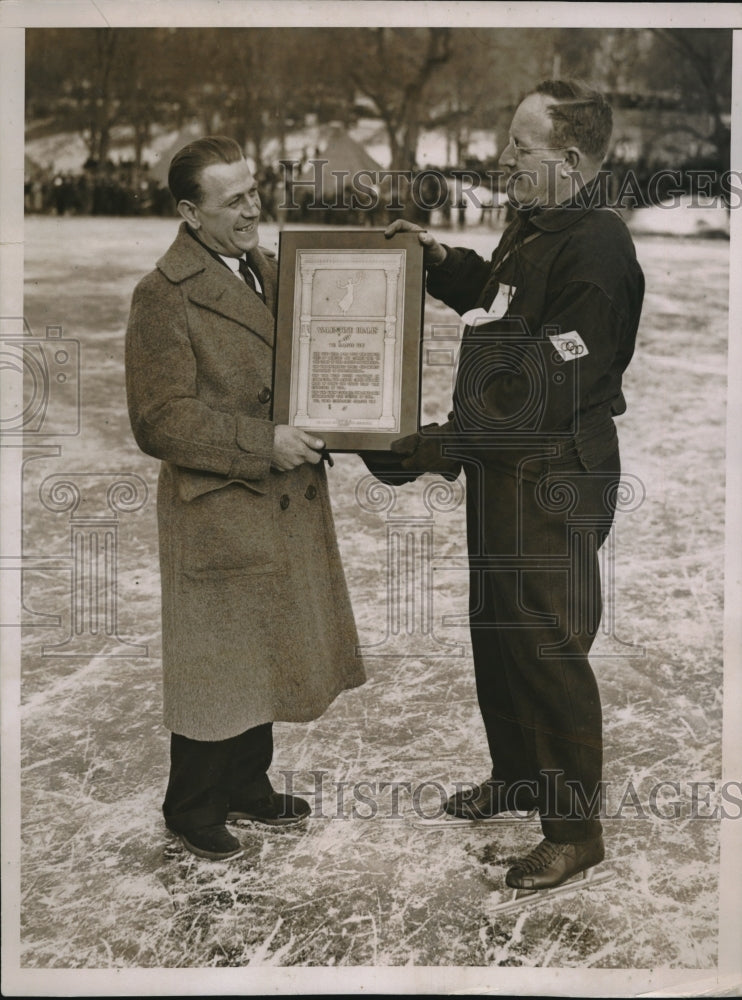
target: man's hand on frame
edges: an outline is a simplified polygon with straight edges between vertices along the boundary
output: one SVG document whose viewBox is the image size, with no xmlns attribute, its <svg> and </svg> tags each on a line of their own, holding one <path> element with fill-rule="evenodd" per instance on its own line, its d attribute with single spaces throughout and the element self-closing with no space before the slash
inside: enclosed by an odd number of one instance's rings
<svg viewBox="0 0 742 1000">
<path fill-rule="evenodd" d="M 274 432 L 273 454 L 271 464 L 272 468 L 281 471 L 288 471 L 306 462 L 317 464 L 322 457 L 321 451 L 324 447 L 324 441 L 307 432 L 295 427 L 287 425 L 276 425 Z"/>
<path fill-rule="evenodd" d="M 391 446 L 392 452 L 399 456 L 403 456 L 400 464 L 402 469 L 418 473 L 431 472 L 440 474 L 450 481 L 456 480 L 462 467 L 459 460 L 445 456 L 442 451 L 447 438 L 451 436 L 451 424 L 440 425 L 433 423 L 423 427 L 419 432 L 393 442 Z"/>
<path fill-rule="evenodd" d="M 430 233 L 419 226 L 406 220 L 398 219 L 389 225 L 383 234 L 388 239 L 401 232 L 419 233 L 418 239 L 423 249 L 423 263 L 428 267 L 439 265 L 444 261 L 447 255 L 447 251 Z"/>
</svg>

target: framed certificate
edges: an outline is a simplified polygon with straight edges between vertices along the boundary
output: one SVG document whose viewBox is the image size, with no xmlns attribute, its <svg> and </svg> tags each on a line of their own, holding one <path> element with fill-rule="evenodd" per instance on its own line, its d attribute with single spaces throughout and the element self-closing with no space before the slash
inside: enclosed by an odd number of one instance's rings
<svg viewBox="0 0 742 1000">
<path fill-rule="evenodd" d="M 417 431 L 419 418 L 421 345 L 423 322 L 424 276 L 422 250 L 416 233 L 402 233 L 386 240 L 382 230 L 283 231 L 280 236 L 278 297 L 273 420 L 317 433 L 333 451 L 386 450 L 394 440 Z"/>
</svg>

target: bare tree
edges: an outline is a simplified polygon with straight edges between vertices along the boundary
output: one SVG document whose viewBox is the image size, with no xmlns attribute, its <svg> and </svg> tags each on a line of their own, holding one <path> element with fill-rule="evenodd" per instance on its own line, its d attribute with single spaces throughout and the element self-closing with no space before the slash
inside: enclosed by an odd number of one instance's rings
<svg viewBox="0 0 742 1000">
<path fill-rule="evenodd" d="M 670 67 L 666 64 L 671 61 L 674 72 L 669 78 L 673 79 L 691 108 L 702 108 L 710 117 L 710 128 L 706 134 L 689 125 L 685 124 L 685 130 L 714 145 L 723 164 L 728 166 L 730 153 L 730 128 L 727 120 L 731 111 L 730 100 L 732 60 L 732 40 L 730 31 L 719 29 L 652 29 L 670 59 L 661 60 L 669 76 Z M 655 70 L 658 64 L 654 61 Z"/>
<path fill-rule="evenodd" d="M 156 124 L 177 129 L 189 118 L 198 118 L 205 133 L 222 127 L 251 150 L 259 168 L 272 141 L 277 141 L 280 156 L 287 132 L 303 123 L 307 114 L 350 126 L 360 112 L 377 116 L 386 128 L 393 169 L 414 170 L 420 136 L 425 129 L 440 128 L 448 134 L 452 157 L 461 164 L 473 129 L 492 129 L 494 147 L 502 148 L 509 121 L 520 98 L 544 76 L 580 76 L 614 93 L 644 96 L 669 94 L 675 102 L 677 123 L 672 128 L 714 146 L 722 162 L 728 163 L 731 62 L 731 32 L 725 29 L 460 29 L 423 27 L 363 29 L 254 28 L 234 29 L 30 29 L 27 33 L 27 115 L 36 127 L 78 131 L 84 137 L 91 163 L 103 165 L 110 156 L 113 130 L 123 124 L 132 130 L 135 164 L 139 164 Z"/>
<path fill-rule="evenodd" d="M 79 131 L 84 137 L 90 159 L 98 164 L 105 162 L 109 154 L 111 129 L 120 118 L 120 106 L 115 84 L 115 69 L 120 38 L 116 28 L 77 30 L 61 29 L 30 33 L 27 56 L 27 103 L 56 113 L 61 126 Z"/>
<path fill-rule="evenodd" d="M 111 155 L 112 130 L 119 125 L 128 125 L 133 133 L 135 165 L 140 167 L 143 152 L 155 122 L 166 120 L 172 115 L 172 100 L 167 68 L 171 65 L 167 44 L 169 33 L 160 29 L 103 29 L 57 29 L 29 32 L 27 47 L 27 102 L 32 111 L 40 115 L 53 111 L 59 128 L 78 131 L 85 139 L 91 169 L 102 168 Z"/>
<path fill-rule="evenodd" d="M 345 32 L 340 55 L 348 76 L 357 92 L 367 98 L 386 128 L 390 147 L 392 169 L 412 170 L 415 166 L 419 136 L 427 115 L 428 87 L 435 72 L 448 62 L 452 55 L 451 28 L 402 29 L 378 28 L 372 30 Z"/>
</svg>

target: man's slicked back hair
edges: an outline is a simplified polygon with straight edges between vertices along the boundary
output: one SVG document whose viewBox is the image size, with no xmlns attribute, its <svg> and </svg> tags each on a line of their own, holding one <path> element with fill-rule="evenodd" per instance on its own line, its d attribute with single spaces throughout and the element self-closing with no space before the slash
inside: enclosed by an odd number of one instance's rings
<svg viewBox="0 0 742 1000">
<path fill-rule="evenodd" d="M 567 79 L 549 79 L 539 84 L 533 92 L 555 101 L 546 110 L 553 123 L 553 144 L 575 145 L 584 153 L 601 161 L 605 158 L 612 131 L 613 119 L 611 107 L 600 92 L 577 80 Z"/>
<path fill-rule="evenodd" d="M 168 186 L 176 204 L 182 200 L 186 200 L 198 205 L 201 201 L 203 194 L 200 183 L 201 172 L 207 167 L 219 163 L 227 164 L 240 161 L 244 155 L 239 145 L 234 139 L 224 136 L 208 136 L 193 141 L 182 148 L 176 153 L 170 164 L 168 176 Z"/>
</svg>

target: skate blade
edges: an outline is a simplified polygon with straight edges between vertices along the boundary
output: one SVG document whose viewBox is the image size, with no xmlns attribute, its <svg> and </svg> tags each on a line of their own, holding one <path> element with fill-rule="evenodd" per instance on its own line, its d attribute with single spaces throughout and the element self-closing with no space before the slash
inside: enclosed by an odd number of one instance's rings
<svg viewBox="0 0 742 1000">
<path fill-rule="evenodd" d="M 507 811 L 485 819 L 468 819 L 445 814 L 439 817 L 417 819 L 412 823 L 416 828 L 430 831 L 446 829 L 460 829 L 464 828 L 474 830 L 492 826 L 499 826 L 510 823 L 519 823 L 534 818 L 537 814 L 537 809 L 526 811 Z"/>
<path fill-rule="evenodd" d="M 488 907 L 491 912 L 501 913 L 516 911 L 537 906 L 556 896 L 567 896 L 608 883 L 615 878 L 615 872 L 609 868 L 598 870 L 593 868 L 578 874 L 567 882 L 554 888 L 537 890 L 529 889 L 514 889 L 509 899 Z"/>
</svg>

